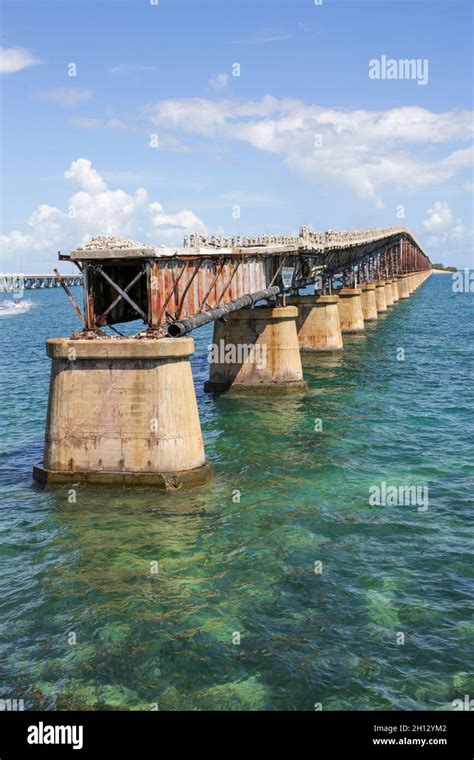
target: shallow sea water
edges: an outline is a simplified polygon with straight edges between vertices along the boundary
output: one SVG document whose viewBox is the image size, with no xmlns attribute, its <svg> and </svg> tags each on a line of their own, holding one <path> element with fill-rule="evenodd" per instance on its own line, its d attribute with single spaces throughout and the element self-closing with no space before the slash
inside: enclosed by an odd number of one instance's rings
<svg viewBox="0 0 474 760">
<path fill-rule="evenodd" d="M 207 456 L 216 469 L 213 481 L 199 489 L 174 493 L 78 487 L 76 504 L 68 503 L 66 488 L 46 492 L 32 482 L 31 467 L 41 460 L 49 377 L 45 338 L 70 335 L 77 327 L 77 319 L 61 290 L 28 291 L 31 309 L 0 320 L 0 374 L 3 400 L 0 416 L 0 697 L 24 698 L 26 708 L 86 709 L 237 710 L 312 710 L 317 702 L 326 710 L 451 709 L 451 701 L 474 693 L 472 643 L 474 630 L 471 545 L 474 429 L 472 392 L 473 294 L 452 292 L 450 276 L 434 276 L 358 338 L 346 338 L 343 354 L 303 359 L 308 391 L 287 397 L 210 397 L 203 392 L 211 327 L 197 332 L 193 369 Z M 413 506 L 370 506 L 369 488 L 379 484 L 428 486 L 429 502 L 426 512 Z M 396 361 L 398 348 L 405 348 L 405 361 Z M 323 431 L 315 432 L 315 419 L 323 420 Z M 315 573 L 315 562 L 322 562 L 322 573 Z"/>
</svg>

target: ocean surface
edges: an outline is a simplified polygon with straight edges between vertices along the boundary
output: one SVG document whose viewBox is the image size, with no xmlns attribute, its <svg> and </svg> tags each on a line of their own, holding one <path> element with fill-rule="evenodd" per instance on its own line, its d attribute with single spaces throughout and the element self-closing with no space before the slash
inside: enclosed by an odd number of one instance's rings
<svg viewBox="0 0 474 760">
<path fill-rule="evenodd" d="M 0 698 L 24 699 L 25 709 L 295 710 L 452 709 L 452 700 L 474 697 L 472 516 L 474 470 L 473 325 L 474 293 L 453 293 L 451 276 L 435 275 L 358 338 L 346 338 L 343 354 L 303 359 L 308 392 L 286 397 L 218 397 L 203 394 L 211 327 L 197 332 L 193 368 L 207 456 L 216 469 L 213 481 L 198 490 L 166 494 L 149 490 L 112 490 L 80 485 L 76 503 L 69 503 L 67 489 L 44 491 L 31 480 L 32 465 L 41 461 L 49 378 L 45 338 L 70 335 L 80 325 L 61 289 L 26 292 L 29 309 L 0 318 L 0 371 L 2 398 L 0 417 Z M 384 483 L 389 486 L 427 486 L 429 504 L 372 505 L 369 490 Z"/>
</svg>

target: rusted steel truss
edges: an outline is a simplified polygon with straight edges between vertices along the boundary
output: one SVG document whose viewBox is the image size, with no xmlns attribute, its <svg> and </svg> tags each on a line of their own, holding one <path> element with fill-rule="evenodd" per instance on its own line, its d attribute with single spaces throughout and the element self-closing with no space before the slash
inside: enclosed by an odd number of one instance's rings
<svg viewBox="0 0 474 760">
<path fill-rule="evenodd" d="M 429 259 L 409 231 L 404 228 L 315 233 L 303 227 L 298 238 L 269 236 L 262 238 L 229 239 L 192 237 L 191 244 L 179 249 L 130 248 L 120 249 L 78 249 L 69 258 L 83 271 L 84 289 L 84 314 L 73 304 L 84 323 L 84 332 L 91 335 L 102 327 L 140 319 L 146 324 L 148 335 L 163 335 L 170 323 L 197 316 L 251 294 L 266 291 L 278 285 L 281 293 L 295 291 L 313 282 L 318 292 L 330 292 L 337 285 L 355 286 L 362 282 L 390 277 L 407 272 L 426 270 L 432 267 Z"/>
</svg>

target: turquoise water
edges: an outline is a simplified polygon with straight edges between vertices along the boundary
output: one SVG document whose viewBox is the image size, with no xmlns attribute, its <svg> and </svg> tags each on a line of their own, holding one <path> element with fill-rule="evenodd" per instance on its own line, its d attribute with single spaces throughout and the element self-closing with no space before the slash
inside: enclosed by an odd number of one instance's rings
<svg viewBox="0 0 474 760">
<path fill-rule="evenodd" d="M 313 710 L 316 702 L 324 709 L 451 709 L 451 701 L 474 693 L 472 670 L 472 568 L 469 533 L 473 484 L 472 322 L 473 294 L 452 294 L 450 276 L 435 276 L 359 338 L 346 339 L 343 355 L 304 360 L 308 392 L 285 398 L 206 397 L 201 388 L 207 376 L 206 348 L 211 336 L 209 327 L 197 333 L 193 366 L 207 456 L 215 464 L 215 480 L 198 490 L 166 495 L 152 491 L 106 490 L 79 486 L 76 504 L 69 504 L 66 489 L 45 492 L 31 482 L 31 466 L 41 460 L 49 369 L 43 346 L 46 337 L 68 335 L 77 329 L 77 318 L 60 290 L 29 291 L 30 311 L 0 320 L 2 404 L 0 423 L 1 544 L 0 549 L 0 698 L 24 698 L 26 708 L 147 709 L 264 709 Z M 412 506 L 370 506 L 369 489 L 383 481 L 390 485 L 427 485 L 430 503 L 426 512 Z M 405 348 L 405 361 L 396 361 L 398 348 Z M 322 432 L 315 432 L 315 418 L 323 420 Z M 315 573 L 315 562 L 322 562 L 322 573 Z"/>
</svg>

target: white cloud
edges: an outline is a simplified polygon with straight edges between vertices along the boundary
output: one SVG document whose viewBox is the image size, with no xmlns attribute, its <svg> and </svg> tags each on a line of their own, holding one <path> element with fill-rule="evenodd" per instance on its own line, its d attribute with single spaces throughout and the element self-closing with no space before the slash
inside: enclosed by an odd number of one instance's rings
<svg viewBox="0 0 474 760">
<path fill-rule="evenodd" d="M 226 88 L 230 82 L 230 78 L 229 74 L 225 73 L 218 73 L 211 76 L 209 80 L 209 84 L 213 89 L 217 90 L 221 90 Z"/>
<path fill-rule="evenodd" d="M 453 220 L 453 216 L 451 210 L 446 202 L 442 201 L 436 201 L 431 208 L 428 209 L 427 214 L 428 214 L 427 218 L 423 223 L 424 230 L 433 231 L 441 229 L 451 225 Z"/>
<path fill-rule="evenodd" d="M 92 165 L 90 159 L 78 158 L 64 173 L 65 179 L 71 181 L 77 188 L 69 198 L 66 210 L 47 204 L 40 204 L 29 217 L 26 231 L 14 230 L 0 237 L 1 256 L 0 271 L 18 271 L 21 257 L 25 272 L 46 268 L 49 272 L 51 255 L 59 249 L 65 252 L 72 250 L 92 235 L 101 234 L 122 235 L 156 246 L 162 244 L 181 245 L 184 235 L 194 231 L 206 233 L 205 223 L 192 210 L 184 209 L 173 214 L 166 214 L 161 204 L 156 201 L 150 202 L 146 190 L 140 186 L 133 194 L 121 189 L 109 189 L 102 176 Z"/>
<path fill-rule="evenodd" d="M 298 100 L 266 96 L 257 101 L 211 100 L 200 98 L 163 100 L 146 106 L 143 111 L 153 125 L 183 133 L 195 134 L 209 138 L 242 141 L 259 150 L 278 154 L 287 167 L 312 180 L 330 180 L 350 187 L 355 193 L 379 206 L 383 205 L 383 190 L 396 188 L 411 191 L 448 180 L 472 165 L 472 147 L 458 148 L 433 159 L 434 148 L 453 141 L 467 141 L 473 135 L 472 114 L 466 111 L 435 113 L 419 107 L 402 107 L 380 112 L 360 110 L 349 111 L 310 105 Z"/>
<path fill-rule="evenodd" d="M 182 232 L 189 231 L 202 232 L 203 234 L 206 230 L 205 226 L 198 216 L 191 210 L 185 209 L 173 215 L 166 215 L 161 204 L 156 201 L 149 206 L 151 212 L 153 225 L 160 231 L 169 230 L 178 230 Z"/>
<path fill-rule="evenodd" d="M 473 230 L 466 227 L 461 218 L 455 218 L 447 202 L 438 200 L 427 210 L 427 216 L 422 225 L 425 230 L 430 234 L 427 241 L 428 246 L 435 249 L 440 249 L 440 254 L 444 260 L 451 261 L 453 257 L 464 255 L 472 243 L 473 237 Z"/>
<path fill-rule="evenodd" d="M 64 87 L 35 93 L 35 98 L 42 101 L 56 103 L 68 107 L 72 107 L 91 98 L 92 92 L 88 90 L 70 87 Z"/>
<path fill-rule="evenodd" d="M 75 181 L 81 189 L 92 195 L 95 195 L 106 190 L 106 185 L 99 172 L 92 167 L 92 161 L 81 158 L 72 162 L 70 168 L 64 172 L 64 178 Z"/>
<path fill-rule="evenodd" d="M 5 47 L 1 46 L 0 49 L 0 73 L 15 73 L 40 62 L 36 59 L 35 59 L 32 53 L 26 49 L 22 48 Z"/>
</svg>

